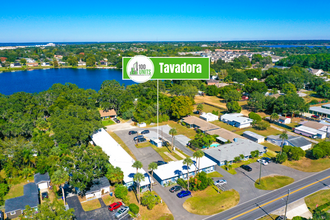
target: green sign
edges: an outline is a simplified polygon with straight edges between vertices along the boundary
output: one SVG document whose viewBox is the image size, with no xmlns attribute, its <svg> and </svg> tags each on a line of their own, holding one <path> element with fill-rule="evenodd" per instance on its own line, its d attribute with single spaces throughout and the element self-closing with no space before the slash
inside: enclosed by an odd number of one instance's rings
<svg viewBox="0 0 330 220">
<path fill-rule="evenodd" d="M 209 58 L 203 57 L 149 57 L 139 55 L 134 57 L 123 57 L 122 63 L 123 65 L 122 72 L 123 70 L 123 80 L 132 80 L 139 83 L 145 82 L 149 80 L 171 80 L 169 79 L 178 80 L 208 80 L 210 77 L 210 63 Z"/>
</svg>

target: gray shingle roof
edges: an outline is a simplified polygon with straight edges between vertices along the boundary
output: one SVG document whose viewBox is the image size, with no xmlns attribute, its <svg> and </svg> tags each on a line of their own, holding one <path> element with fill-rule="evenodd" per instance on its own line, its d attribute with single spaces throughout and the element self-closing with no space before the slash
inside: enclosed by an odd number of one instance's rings
<svg viewBox="0 0 330 220">
<path fill-rule="evenodd" d="M 37 185 L 34 183 L 29 183 L 25 185 L 24 186 L 24 195 L 22 196 L 6 200 L 5 203 L 5 211 L 6 213 L 18 210 L 24 210 L 27 205 L 28 205 L 33 208 L 33 207 L 37 207 L 39 203 L 39 198 Z"/>
<path fill-rule="evenodd" d="M 293 145 L 296 147 L 301 147 L 311 144 L 311 142 L 310 142 L 306 139 L 302 137 L 292 136 L 288 138 L 288 141 Z"/>
<path fill-rule="evenodd" d="M 101 177 L 103 178 L 95 179 L 94 179 L 92 184 L 86 192 L 86 194 L 92 193 L 100 190 L 105 187 L 109 187 L 110 186 L 109 181 L 106 177 Z"/>
<path fill-rule="evenodd" d="M 40 183 L 41 182 L 49 182 L 50 180 L 49 174 L 48 173 L 42 174 L 38 173 L 34 175 L 34 180 L 36 184 Z"/>
</svg>

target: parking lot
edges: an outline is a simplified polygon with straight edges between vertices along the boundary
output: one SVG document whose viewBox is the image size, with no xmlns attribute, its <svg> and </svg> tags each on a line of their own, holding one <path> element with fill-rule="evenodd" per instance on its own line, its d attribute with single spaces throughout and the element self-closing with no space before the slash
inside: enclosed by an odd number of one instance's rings
<svg viewBox="0 0 330 220">
<path fill-rule="evenodd" d="M 95 210 L 89 211 L 88 212 L 84 211 L 79 200 L 77 196 L 67 197 L 67 202 L 70 208 L 72 208 L 75 210 L 74 214 L 77 220 L 102 220 L 106 219 L 115 220 L 115 210 L 114 212 L 110 212 L 107 205 L 105 205 L 102 199 L 98 199 L 101 204 L 101 208 Z M 133 219 L 127 214 L 121 218 L 119 219 L 122 220 L 128 220 Z"/>
</svg>

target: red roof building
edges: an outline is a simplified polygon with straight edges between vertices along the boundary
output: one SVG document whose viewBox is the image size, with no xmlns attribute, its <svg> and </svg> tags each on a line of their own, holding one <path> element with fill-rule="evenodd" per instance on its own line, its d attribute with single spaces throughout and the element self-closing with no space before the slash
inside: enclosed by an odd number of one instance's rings
<svg viewBox="0 0 330 220">
<path fill-rule="evenodd" d="M 1 62 L 4 62 L 8 59 L 6 57 L 0 57 Z"/>
</svg>

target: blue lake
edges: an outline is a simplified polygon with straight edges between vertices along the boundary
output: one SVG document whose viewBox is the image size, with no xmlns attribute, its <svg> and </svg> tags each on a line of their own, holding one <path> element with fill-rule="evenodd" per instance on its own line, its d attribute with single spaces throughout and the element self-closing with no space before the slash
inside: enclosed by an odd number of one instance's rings
<svg viewBox="0 0 330 220">
<path fill-rule="evenodd" d="M 280 48 L 284 48 L 299 47 L 311 47 L 309 48 L 316 47 L 323 47 L 325 46 L 318 45 L 260 45 L 260 47 L 265 47 Z M 330 46 L 326 46 L 328 48 L 330 48 Z"/>
<path fill-rule="evenodd" d="M 0 93 L 5 95 L 9 95 L 14 93 L 23 91 L 30 93 L 35 93 L 40 92 L 46 90 L 50 87 L 55 83 L 60 83 L 64 84 L 69 82 L 75 84 L 81 88 L 99 90 L 101 85 L 103 81 L 116 79 L 119 83 L 127 85 L 135 84 L 135 82 L 128 80 L 122 80 L 122 74 L 121 70 L 99 69 L 92 70 L 88 69 L 46 69 L 44 70 L 21 71 L 13 72 L 6 72 L 0 73 Z"/>
</svg>

